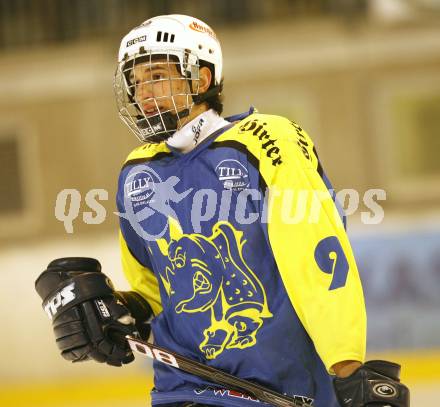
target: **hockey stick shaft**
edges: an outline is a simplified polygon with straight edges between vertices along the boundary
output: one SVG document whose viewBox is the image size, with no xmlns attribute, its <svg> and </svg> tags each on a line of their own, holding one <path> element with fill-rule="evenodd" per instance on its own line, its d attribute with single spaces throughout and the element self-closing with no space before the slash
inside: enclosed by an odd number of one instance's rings
<svg viewBox="0 0 440 407">
<path fill-rule="evenodd" d="M 203 364 L 150 343 L 127 335 L 126 337 L 131 349 L 135 352 L 189 373 L 200 377 L 233 390 L 245 393 L 255 397 L 261 401 L 265 402 L 277 407 L 312 407 L 311 405 L 271 390 L 262 386 L 243 379 L 238 378 L 223 371 Z"/>
</svg>

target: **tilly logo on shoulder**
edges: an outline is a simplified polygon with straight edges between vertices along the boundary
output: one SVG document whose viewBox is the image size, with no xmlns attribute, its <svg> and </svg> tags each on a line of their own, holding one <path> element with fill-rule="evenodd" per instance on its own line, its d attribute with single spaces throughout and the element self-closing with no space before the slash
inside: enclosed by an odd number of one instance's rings
<svg viewBox="0 0 440 407">
<path fill-rule="evenodd" d="M 168 228 L 168 217 L 177 218 L 174 208 L 176 204 L 183 200 L 192 192 L 193 188 L 179 192 L 176 187 L 180 180 L 177 176 L 172 176 L 163 181 L 157 172 L 144 164 L 140 164 L 133 167 L 125 178 L 123 198 L 123 203 L 124 211 L 114 213 L 124 219 L 128 220 L 131 226 L 138 236 L 147 241 L 153 241 L 162 237 Z M 154 222 L 148 221 L 153 215 L 161 215 Z"/>
<path fill-rule="evenodd" d="M 222 182 L 224 189 L 237 191 L 241 191 L 249 187 L 249 176 L 247 168 L 242 164 L 238 161 L 233 159 L 222 160 L 216 167 L 215 170 L 219 180 Z"/>
<path fill-rule="evenodd" d="M 150 202 L 155 191 L 155 184 L 162 182 L 158 174 L 154 171 L 147 167 L 143 170 L 129 175 L 126 180 L 124 186 L 124 193 L 127 198 L 132 202 L 133 208 L 140 205 L 144 205 Z"/>
</svg>

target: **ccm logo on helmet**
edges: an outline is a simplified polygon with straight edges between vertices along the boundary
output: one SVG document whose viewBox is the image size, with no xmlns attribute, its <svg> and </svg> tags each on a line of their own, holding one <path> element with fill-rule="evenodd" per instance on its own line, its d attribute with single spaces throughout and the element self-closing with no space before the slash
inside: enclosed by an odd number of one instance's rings
<svg viewBox="0 0 440 407">
<path fill-rule="evenodd" d="M 214 32 L 208 27 L 200 24 L 195 21 L 193 21 L 189 26 L 189 28 L 195 31 L 203 33 L 207 33 L 209 35 L 213 38 L 217 40 L 217 38 Z"/>
<path fill-rule="evenodd" d="M 373 392 L 380 396 L 385 397 L 393 397 L 397 394 L 397 390 L 392 386 L 387 383 L 376 383 L 373 388 Z"/>
<path fill-rule="evenodd" d="M 135 38 L 131 40 L 127 41 L 127 45 L 125 46 L 129 47 L 139 42 L 147 41 L 145 40 L 147 39 L 146 35 L 143 35 L 143 36 Z"/>
<path fill-rule="evenodd" d="M 44 308 L 51 320 L 56 313 L 59 307 L 67 304 L 76 298 L 76 297 L 73 291 L 75 287 L 75 283 L 72 283 L 64 288 L 53 296 L 46 304 Z"/>
</svg>

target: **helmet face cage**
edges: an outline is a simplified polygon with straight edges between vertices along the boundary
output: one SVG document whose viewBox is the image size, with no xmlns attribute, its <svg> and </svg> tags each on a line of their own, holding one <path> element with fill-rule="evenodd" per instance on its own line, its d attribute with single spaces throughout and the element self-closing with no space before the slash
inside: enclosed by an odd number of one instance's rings
<svg viewBox="0 0 440 407">
<path fill-rule="evenodd" d="M 141 142 L 157 143 L 167 139 L 182 126 L 182 119 L 189 115 L 194 104 L 193 97 L 199 94 L 199 58 L 188 50 L 169 50 L 150 50 L 138 53 L 126 58 L 118 64 L 114 79 L 114 88 L 119 114 L 121 118 L 138 138 Z"/>
</svg>

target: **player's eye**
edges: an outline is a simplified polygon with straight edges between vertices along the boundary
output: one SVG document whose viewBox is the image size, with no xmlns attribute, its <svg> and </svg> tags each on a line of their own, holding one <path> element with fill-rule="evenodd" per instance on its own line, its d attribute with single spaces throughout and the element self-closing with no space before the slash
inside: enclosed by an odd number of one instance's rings
<svg viewBox="0 0 440 407">
<path fill-rule="evenodd" d="M 165 78 L 165 75 L 161 73 L 153 73 L 152 76 L 152 80 L 160 80 Z"/>
</svg>

